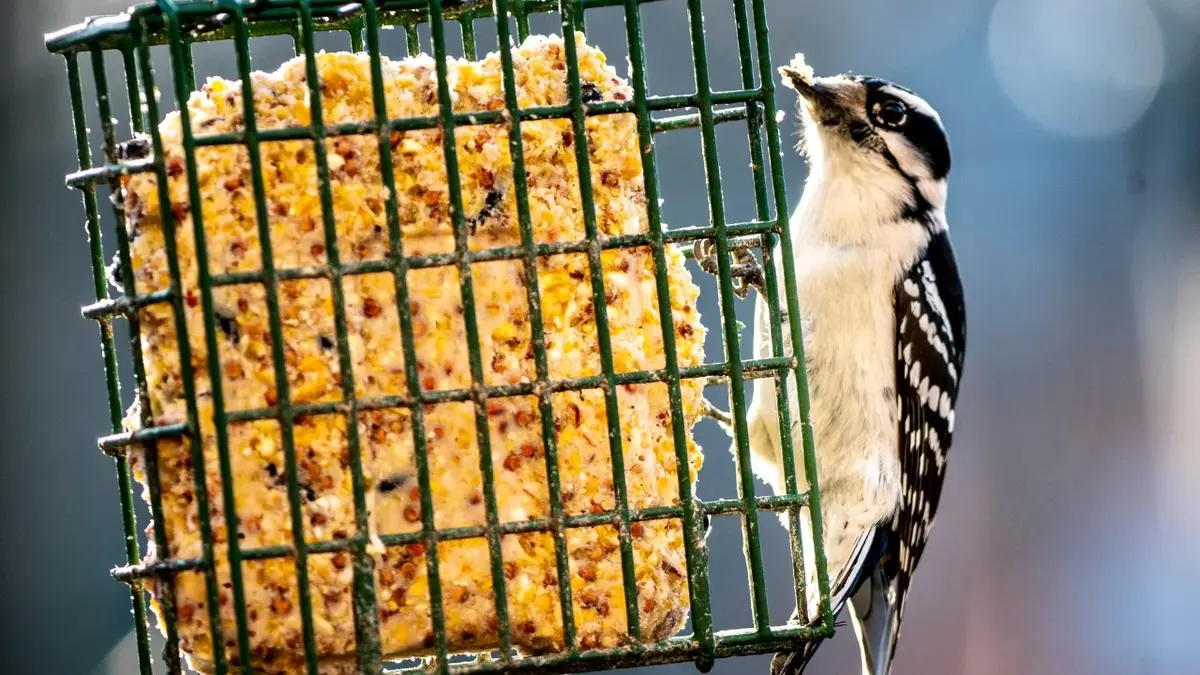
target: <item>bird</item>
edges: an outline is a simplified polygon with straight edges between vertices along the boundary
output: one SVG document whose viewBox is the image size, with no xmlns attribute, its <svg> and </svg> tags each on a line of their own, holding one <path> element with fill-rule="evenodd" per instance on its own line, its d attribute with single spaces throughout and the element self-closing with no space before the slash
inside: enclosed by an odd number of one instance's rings
<svg viewBox="0 0 1200 675">
<path fill-rule="evenodd" d="M 964 293 L 945 213 L 951 158 L 949 140 L 939 114 L 915 92 L 883 79 L 859 74 L 815 77 L 800 56 L 779 70 L 785 84 L 799 92 L 800 148 L 810 167 L 802 196 L 788 223 L 794 258 L 784 262 L 778 249 L 767 264 L 794 268 L 802 331 L 832 611 L 836 615 L 847 605 L 859 641 L 863 675 L 889 675 L 914 572 L 924 552 L 942 492 L 965 356 L 966 322 Z M 753 470 L 777 493 L 785 492 L 775 378 L 756 379 L 745 420 Z M 756 288 L 753 351 L 755 358 L 774 357 L 763 268 L 743 246 L 732 253 L 739 297 Z M 819 637 L 772 658 L 770 675 L 800 675 L 822 642 Z M 790 621 L 819 622 L 819 594 L 813 555 L 805 555 L 804 608 L 797 607 Z M 788 374 L 791 435 L 794 441 L 797 479 L 805 480 L 795 375 Z M 716 269 L 713 240 L 697 241 L 694 254 L 703 269 Z M 811 519 L 798 518 L 805 552 L 814 550 Z M 711 406 L 712 415 L 733 435 L 728 416 Z M 786 303 L 782 303 L 784 335 L 789 335 Z M 791 340 L 785 338 L 782 353 L 791 357 Z"/>
</svg>

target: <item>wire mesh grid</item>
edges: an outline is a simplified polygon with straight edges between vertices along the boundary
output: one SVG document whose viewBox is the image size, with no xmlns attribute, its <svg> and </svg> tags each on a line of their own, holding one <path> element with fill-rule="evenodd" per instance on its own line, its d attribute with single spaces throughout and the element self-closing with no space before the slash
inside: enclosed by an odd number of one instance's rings
<svg viewBox="0 0 1200 675">
<path fill-rule="evenodd" d="M 116 460 L 128 564 L 113 571 L 131 590 L 141 673 L 152 673 L 146 590 L 156 588 L 166 645 L 162 657 L 169 672 L 182 672 L 173 582 L 182 571 L 200 572 L 204 579 L 214 672 L 249 672 L 253 662 L 241 568 L 246 561 L 294 558 L 303 634 L 304 668 L 319 672 L 306 558 L 339 551 L 353 557 L 354 639 L 358 673 L 384 672 L 365 483 L 357 419 L 359 411 L 404 407 L 411 411 L 414 453 L 420 490 L 420 531 L 381 536 L 385 547 L 417 547 L 426 559 L 434 640 L 429 666 L 441 672 L 578 671 L 693 660 L 704 671 L 719 657 L 769 652 L 833 630 L 823 550 L 802 551 L 796 527 L 803 506 L 821 542 L 819 491 L 793 470 L 796 451 L 812 477 L 814 463 L 795 282 L 791 266 L 764 265 L 774 353 L 770 358 L 744 359 L 739 353 L 731 250 L 748 246 L 791 259 L 764 0 L 733 0 L 742 89 L 712 90 L 700 0 L 686 0 L 697 93 L 656 97 L 649 90 L 640 8 L 650 0 L 501 0 L 473 2 L 439 0 L 328 0 L 208 1 L 160 0 L 116 17 L 94 19 L 47 37 L 48 48 L 66 58 L 80 169 L 66 180 L 83 193 L 97 302 L 83 311 L 100 325 L 112 430 L 99 446 Z M 182 123 L 188 194 L 192 214 L 209 373 L 226 531 L 237 531 L 228 425 L 273 419 L 280 425 L 292 541 L 285 545 L 242 549 L 236 536 L 214 541 L 205 471 L 193 471 L 202 548 L 198 558 L 172 557 L 164 523 L 156 444 L 165 439 L 189 438 L 192 465 L 204 464 L 172 210 L 162 212 L 170 288 L 137 296 L 125 216 L 118 199 L 121 177 L 146 172 L 156 176 L 162 204 L 170 201 L 151 46 L 169 49 L 173 90 Z M 623 481 L 614 479 L 615 510 L 577 515 L 564 514 L 550 396 L 556 392 L 598 389 L 604 392 L 613 476 L 626 474 L 616 398 L 619 385 L 659 382 L 667 385 L 678 467 L 689 465 L 679 383 L 693 377 L 726 384 L 732 400 L 739 498 L 704 501 L 695 496 L 689 471 L 678 470 L 679 505 L 632 508 Z M 378 261 L 340 262 L 325 139 L 349 135 L 376 136 L 384 185 L 394 185 L 390 136 L 395 131 L 441 128 L 456 249 L 448 254 L 405 256 L 394 187 L 387 205 L 389 255 Z M 575 42 L 566 39 L 567 105 L 519 108 L 512 52 L 500 48 L 504 110 L 456 115 L 447 78 L 447 24 L 458 24 L 466 58 L 476 59 L 474 20 L 493 18 L 500 46 L 528 37 L 532 13 L 558 13 L 563 36 L 584 30 L 585 9 L 623 6 L 633 100 L 585 101 Z M 511 533 L 549 532 L 554 539 L 558 578 L 570 578 L 566 530 L 610 525 L 618 532 L 629 642 L 615 648 L 591 649 L 576 639 L 571 584 L 557 584 L 566 647 L 558 653 L 518 658 L 514 653 L 500 540 Z M 277 270 L 272 258 L 260 144 L 297 138 L 314 141 L 327 265 Z M 196 159 L 197 147 L 239 145 L 247 149 L 263 263 L 259 271 L 213 274 L 208 268 Z M 520 236 L 519 246 L 469 251 L 453 130 L 457 125 L 508 124 Z M 524 260 L 537 378 L 531 383 L 484 386 L 470 265 L 493 260 Z M 233 284 L 258 284 L 265 287 L 278 403 L 258 410 L 226 412 L 223 401 L 213 291 Z M 298 404 L 290 399 L 277 290 L 285 280 L 328 278 L 333 297 L 343 397 L 337 402 Z M 548 373 L 535 262 L 564 252 L 587 255 L 603 372 L 599 376 L 555 380 Z M 417 374 L 406 274 L 410 269 L 457 266 L 470 352 L 470 388 L 423 392 Z M 535 396 L 540 413 L 550 504 L 550 516 L 517 522 L 499 522 L 486 409 L 488 399 Z M 341 280 L 374 272 L 392 272 L 405 355 L 406 395 L 370 398 L 356 397 Z M 293 424 L 297 418 L 323 414 L 345 415 L 356 532 L 346 537 L 310 542 L 304 536 Z M 654 371 L 616 372 L 610 351 L 601 251 L 649 245 L 652 252 L 666 366 Z M 535 243 L 530 218 L 520 124 L 542 119 L 568 119 L 573 129 L 586 238 L 578 242 Z M 455 401 L 473 403 L 487 523 L 448 529 L 435 527 L 422 409 L 426 405 Z M 590 186 L 586 118 L 616 113 L 636 116 L 649 232 L 612 237 L 599 233 Z M 640 623 L 630 530 L 640 522 L 668 518 L 682 520 L 693 634 L 645 645 Z M 687 367 L 678 366 L 664 250 L 701 239 L 716 241 L 724 362 Z M 437 543 L 470 538 L 486 539 L 498 627 L 497 649 L 489 659 L 450 660 Z M 257 129 L 249 47 L 253 37 L 289 35 L 307 73 L 312 124 L 298 128 Z M 701 131 L 710 225 L 667 230 L 662 225 L 654 135 L 697 126 Z M 187 94 L 197 87 L 191 47 L 210 40 L 233 43 L 243 90 L 244 130 L 196 137 L 188 118 Z M 345 31 L 354 51 L 369 53 L 375 118 L 361 123 L 328 125 L 323 121 L 314 39 L 323 31 Z M 812 556 L 819 577 L 821 616 L 801 625 L 771 626 L 758 523 L 760 511 L 788 513 L 797 604 L 803 609 L 803 555 Z M 410 55 L 419 51 L 417 28 L 427 24 L 436 65 L 438 115 L 389 119 L 384 98 L 379 31 L 402 27 Z M 714 631 L 705 533 L 710 516 L 736 514 L 743 528 L 753 626 Z M 797 388 L 776 387 L 782 428 L 800 428 L 803 447 L 793 448 L 792 433 L 781 433 L 787 494 L 756 497 L 746 438 L 745 380 L 791 377 Z M 148 402 L 138 310 L 158 303 L 171 307 L 178 336 L 187 421 L 155 427 Z M 715 125 L 744 119 L 752 158 L 756 219 L 740 223 L 726 222 Z M 139 159 L 121 153 L 104 55 L 118 55 L 129 105 L 131 132 L 149 134 L 153 152 Z M 141 407 L 141 429 L 124 431 L 114 317 L 129 321 L 132 370 Z M 141 559 L 128 453 L 133 446 L 144 450 L 156 558 Z M 118 276 L 127 292 L 113 298 L 106 278 L 97 189 L 106 186 L 114 193 Z M 222 635 L 216 562 L 228 560 L 237 635 Z M 90 69 L 105 157 L 93 163 L 83 83 Z M 783 355 L 785 330 L 799 359 Z M 698 110 L 656 118 L 653 112 Z"/>
</svg>

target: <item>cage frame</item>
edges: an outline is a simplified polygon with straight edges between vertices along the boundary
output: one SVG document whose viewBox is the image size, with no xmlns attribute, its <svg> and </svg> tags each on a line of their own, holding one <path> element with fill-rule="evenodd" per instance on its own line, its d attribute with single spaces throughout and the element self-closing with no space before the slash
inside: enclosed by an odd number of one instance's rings
<svg viewBox="0 0 1200 675">
<path fill-rule="evenodd" d="M 65 182 L 83 194 L 96 301 L 82 311 L 100 327 L 111 431 L 98 445 L 116 461 L 127 562 L 112 574 L 130 585 L 141 674 L 152 673 L 145 585 L 158 584 L 168 672 L 182 672 L 174 608 L 173 575 L 189 569 L 205 573 L 215 673 L 250 671 L 228 662 L 217 600 L 216 564 L 204 471 L 193 472 L 203 546 L 200 558 L 172 558 L 163 524 L 156 441 L 190 436 L 193 466 L 204 464 L 172 213 L 162 213 L 171 283 L 166 291 L 135 295 L 123 208 L 113 199 L 119 274 L 128 294 L 112 296 L 107 278 L 97 187 L 117 193 L 122 175 L 154 172 L 161 200 L 168 188 L 150 46 L 168 45 L 176 102 L 181 118 L 212 394 L 227 531 L 237 530 L 227 433 L 229 424 L 270 418 L 280 422 L 293 542 L 287 545 L 241 550 L 236 537 L 226 537 L 237 630 L 235 649 L 242 664 L 251 663 L 240 569 L 243 561 L 291 556 L 295 561 L 307 673 L 318 672 L 305 556 L 344 550 L 353 555 L 356 656 L 360 673 L 384 672 L 367 527 L 364 479 L 356 420 L 358 411 L 406 406 L 412 411 L 415 459 L 421 493 L 421 531 L 380 536 L 386 546 L 424 545 L 435 643 L 434 669 L 441 673 L 576 671 L 689 661 L 706 672 L 718 658 L 795 648 L 801 641 L 828 636 L 833 632 L 795 271 L 782 264 L 783 299 L 775 265 L 763 265 L 774 352 L 766 359 L 742 359 L 739 350 L 730 247 L 757 244 L 766 260 L 778 249 L 785 260 L 793 257 L 764 0 L 733 0 L 742 90 L 714 91 L 710 83 L 701 0 L 686 1 L 696 88 L 691 95 L 652 96 L 649 92 L 640 8 L 650 0 L 154 0 L 115 17 L 96 17 L 45 37 L 48 50 L 65 57 L 79 167 Z M 695 496 L 687 470 L 677 470 L 681 505 L 631 509 L 624 480 L 614 480 L 615 511 L 566 516 L 559 488 L 550 394 L 597 387 L 605 392 L 613 476 L 625 475 L 615 391 L 620 384 L 667 383 L 678 467 L 688 466 L 679 382 L 692 377 L 727 383 L 733 408 L 738 498 L 704 501 Z M 513 44 L 508 18 L 514 18 L 519 41 L 529 35 L 529 14 L 558 12 L 564 37 L 583 30 L 587 8 L 623 6 L 634 97 L 630 101 L 583 102 L 575 42 L 565 38 L 568 104 L 519 109 L 510 50 L 500 49 L 505 108 L 494 113 L 453 113 L 446 75 L 446 23 L 459 23 L 466 58 L 476 59 L 473 20 L 494 17 L 501 46 Z M 630 645 L 582 651 L 576 640 L 570 584 L 558 584 L 566 650 L 557 654 L 520 658 L 513 655 L 499 537 L 511 533 L 548 532 L 554 536 L 559 578 L 569 578 L 566 528 L 610 525 L 618 530 Z M 259 148 L 261 141 L 311 139 L 316 156 L 328 264 L 308 269 L 277 270 L 273 263 Z M 194 149 L 213 145 L 242 145 L 248 149 L 262 262 L 258 272 L 212 275 L 208 269 Z M 524 260 L 537 379 L 531 384 L 483 386 L 469 267 L 488 260 Z M 393 130 L 442 128 L 455 246 L 454 253 L 412 257 L 403 254 L 388 141 Z M 468 251 L 453 131 L 457 125 L 508 123 L 521 245 Z M 259 283 L 266 289 L 278 403 L 260 410 L 229 412 L 224 409 L 212 295 L 215 287 Z M 562 380 L 548 378 L 535 266 L 538 257 L 578 252 L 588 256 L 602 366 L 600 376 Z M 344 400 L 332 403 L 293 404 L 289 396 L 278 305 L 278 282 L 306 278 L 330 279 Z M 391 188 L 387 203 L 389 255 L 384 261 L 340 262 L 324 139 L 349 134 L 379 136 L 382 181 Z M 345 414 L 355 507 L 355 534 L 347 538 L 308 543 L 304 537 L 291 424 L 297 416 Z M 551 515 L 537 520 L 499 523 L 485 410 L 487 398 L 536 395 L 541 415 Z M 342 296 L 341 277 L 372 272 L 394 274 L 409 394 L 365 399 L 355 395 Z M 405 279 L 409 268 L 457 266 L 470 351 L 471 389 L 423 392 L 419 386 Z M 473 402 L 487 517 L 483 526 L 435 529 L 422 419 L 422 405 L 451 401 Z M 666 368 L 616 374 L 609 346 L 600 251 L 648 245 L 653 252 Z M 569 119 L 573 126 L 586 238 L 578 242 L 534 244 L 530 222 L 520 124 L 538 119 Z M 629 529 L 632 522 L 674 517 L 683 520 L 693 635 L 642 644 Z M 650 232 L 615 237 L 598 234 L 590 184 L 585 117 L 620 113 L 636 115 Z M 499 629 L 499 657 L 451 664 L 448 651 L 436 543 L 482 536 L 487 541 Z M 724 362 L 683 368 L 675 362 L 675 343 L 663 247 L 703 239 L 715 239 Z M 308 126 L 258 131 L 254 112 L 249 40 L 266 35 L 291 35 L 297 56 L 305 57 L 312 121 Z M 785 382 L 794 377 L 799 419 L 792 420 L 788 386 L 775 387 L 782 428 L 798 430 L 808 490 L 799 491 L 793 434 L 781 433 L 786 495 L 756 497 L 746 431 L 745 380 L 761 376 Z M 700 127 L 710 225 L 666 230 L 661 219 L 654 136 L 664 131 Z M 379 30 L 403 27 L 409 56 L 418 52 L 416 26 L 428 22 L 437 70 L 439 113 L 432 117 L 388 119 L 383 96 Z M 375 119 L 361 124 L 323 124 L 313 36 L 324 31 L 349 32 L 353 52 L 369 51 Z M 242 132 L 195 137 L 188 116 L 187 95 L 196 88 L 192 45 L 220 39 L 235 43 L 246 125 Z M 712 515 L 739 515 L 750 584 L 752 628 L 713 632 L 704 524 Z M 172 306 L 188 415 L 185 423 L 154 426 L 147 397 L 137 309 L 160 302 Z M 800 624 L 771 626 L 758 527 L 759 511 L 788 512 Z M 742 224 L 725 220 L 715 125 L 745 119 L 752 161 L 757 219 Z M 133 133 L 150 135 L 154 153 L 147 159 L 121 159 L 104 56 L 107 52 L 120 53 Z M 132 480 L 126 454 L 132 446 L 144 447 L 157 561 L 141 561 Z M 142 411 L 142 429 L 125 432 L 114 325 L 115 317 L 128 320 L 133 373 Z M 820 617 L 805 617 L 804 564 L 797 524 L 801 507 L 808 507 L 814 534 Z M 79 57 L 90 56 L 105 158 L 93 164 Z M 781 300 L 786 302 L 791 355 L 785 356 Z M 656 119 L 650 113 L 694 107 L 699 112 Z"/>
</svg>

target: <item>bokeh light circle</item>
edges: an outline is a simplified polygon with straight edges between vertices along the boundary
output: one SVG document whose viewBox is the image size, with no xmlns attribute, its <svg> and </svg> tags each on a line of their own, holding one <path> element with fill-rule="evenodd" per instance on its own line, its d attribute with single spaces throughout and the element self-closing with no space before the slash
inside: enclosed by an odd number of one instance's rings
<svg viewBox="0 0 1200 675">
<path fill-rule="evenodd" d="M 1145 0 L 999 0 L 993 11 L 989 27 L 989 52 L 993 70 L 1006 94 L 1021 111 L 1035 123 L 1054 132 L 1080 137 L 1095 137 L 1121 133 L 1136 123 L 1151 105 L 1164 79 L 1164 39 L 1158 20 Z"/>
</svg>

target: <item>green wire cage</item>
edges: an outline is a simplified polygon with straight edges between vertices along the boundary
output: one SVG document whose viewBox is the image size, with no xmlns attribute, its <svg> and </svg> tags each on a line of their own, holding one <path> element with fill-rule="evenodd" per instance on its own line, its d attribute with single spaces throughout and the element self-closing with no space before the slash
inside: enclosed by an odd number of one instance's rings
<svg viewBox="0 0 1200 675">
<path fill-rule="evenodd" d="M 157 0 L 113 17 L 93 18 L 47 37 L 47 48 L 66 60 L 80 168 L 66 182 L 83 193 L 96 299 L 83 313 L 100 324 L 112 428 L 99 447 L 116 462 L 128 560 L 113 575 L 130 585 L 140 672 L 184 672 L 173 583 L 185 572 L 203 576 L 215 673 L 251 672 L 252 659 L 240 565 L 250 561 L 289 558 L 295 562 L 303 640 L 295 649 L 307 674 L 323 673 L 313 635 L 313 610 L 306 575 L 308 556 L 341 552 L 352 560 L 354 672 L 572 672 L 691 661 L 706 672 L 718 658 L 775 652 L 833 631 L 823 550 L 802 551 L 796 527 L 803 507 L 820 543 L 819 491 L 793 469 L 798 458 L 812 477 L 814 462 L 803 361 L 782 351 L 786 334 L 794 354 L 804 354 L 792 266 L 765 266 L 774 355 L 754 360 L 740 355 L 734 273 L 737 252 L 749 247 L 792 258 L 765 0 L 732 0 L 741 89 L 722 91 L 712 89 L 701 0 L 685 0 L 697 91 L 686 95 L 656 95 L 649 91 L 641 10 L 645 0 Z M 289 398 L 281 349 L 274 353 L 279 400 L 263 410 L 229 413 L 222 406 L 214 292 L 235 282 L 261 284 L 271 311 L 271 335 L 279 345 L 278 287 L 285 280 L 317 277 L 331 280 L 341 373 L 352 370 L 340 281 L 359 273 L 388 271 L 403 280 L 408 269 L 440 265 L 458 267 L 470 350 L 471 387 L 453 391 L 423 392 L 415 366 L 410 308 L 403 281 L 395 284 L 409 392 L 381 400 L 363 400 L 348 376 L 336 403 L 299 405 Z M 138 296 L 124 209 L 118 197 L 125 177 L 143 173 L 168 181 L 151 48 L 164 46 L 170 54 L 170 81 L 182 120 L 189 207 L 199 215 L 201 195 L 195 175 L 197 147 L 229 145 L 247 149 L 254 167 L 261 142 L 309 139 L 316 149 L 327 263 L 314 269 L 276 269 L 271 261 L 263 180 L 253 179 L 263 269 L 253 273 L 215 274 L 206 268 L 204 223 L 193 223 L 208 358 L 192 361 L 182 320 L 185 301 L 169 209 L 162 215 L 170 288 Z M 561 380 L 549 377 L 538 311 L 531 311 L 536 382 L 485 387 L 469 270 L 474 261 L 536 260 L 562 253 L 587 255 L 603 372 L 597 377 Z M 389 139 L 396 130 L 441 129 L 455 248 L 451 255 L 416 257 L 403 254 L 395 197 L 388 199 L 390 253 L 381 264 L 340 263 L 324 140 L 350 135 L 378 138 L 383 179 L 394 195 Z M 204 471 L 194 472 L 202 551 L 198 557 L 172 556 L 163 517 L 157 443 L 188 438 L 194 465 L 204 464 L 193 377 L 204 368 L 210 375 L 226 531 L 237 529 L 227 424 L 248 419 L 275 420 L 281 427 L 292 539 L 286 546 L 242 547 L 236 537 L 214 538 Z M 479 455 L 488 456 L 487 400 L 512 396 L 536 396 L 542 415 L 550 514 L 545 518 L 503 523 L 498 515 L 492 464 L 480 461 L 487 522 L 477 527 L 437 528 L 434 519 L 422 405 L 460 400 L 474 404 Z M 613 476 L 626 472 L 616 400 L 618 386 L 664 382 L 669 393 L 679 501 L 669 506 L 633 509 L 621 481 L 614 481 L 615 509 L 579 515 L 563 513 L 550 393 L 595 388 L 605 395 Z M 394 406 L 413 410 L 413 443 L 421 506 L 419 531 L 382 537 L 387 548 L 418 545 L 428 573 L 432 638 L 425 663 L 391 661 L 382 648 L 362 455 L 355 423 L 359 411 Z M 559 578 L 570 575 L 564 532 L 601 525 L 615 529 L 619 543 L 629 641 L 612 648 L 594 648 L 576 639 L 571 583 L 557 584 L 565 645 L 553 653 L 517 656 L 507 606 L 501 536 L 539 531 L 553 536 Z M 193 45 L 219 41 L 235 52 L 238 76 L 251 82 L 251 43 L 268 35 L 290 37 L 306 68 L 312 120 L 306 127 L 256 130 L 252 89 L 245 85 L 245 129 L 217 136 L 194 135 L 187 120 L 188 93 L 196 89 Z M 589 101 L 574 41 L 564 40 L 568 104 L 520 108 L 510 45 L 529 36 L 531 14 L 557 15 L 564 37 L 586 30 L 587 9 L 623 7 L 633 95 L 630 100 Z M 521 245 L 480 252 L 469 250 L 453 128 L 481 124 L 506 124 L 512 160 Z M 300 519 L 301 488 L 290 426 L 297 417 L 319 413 L 345 415 L 356 531 L 324 541 L 306 541 Z M 521 123 L 549 118 L 571 123 L 587 237 L 578 242 L 534 243 L 524 181 Z M 608 352 L 601 251 L 647 246 L 653 255 L 665 369 L 618 373 Z M 635 117 L 649 232 L 612 238 L 599 232 L 590 189 L 586 119 L 606 114 Z M 671 518 L 682 522 L 692 634 L 650 643 L 640 628 L 630 535 L 640 522 Z M 663 252 L 701 240 L 715 242 L 724 361 L 682 368 L 676 361 L 675 330 Z M 455 656 L 448 642 L 437 543 L 469 538 L 486 540 L 495 602 L 497 646 L 488 656 Z M 739 497 L 707 501 L 696 498 L 689 472 L 680 383 L 694 378 L 729 388 Z M 710 222 L 707 226 L 663 229 L 654 136 L 688 127 L 701 130 Z M 375 118 L 351 125 L 324 124 L 314 38 L 324 31 L 347 35 L 354 52 L 370 55 Z M 797 388 L 777 387 L 781 425 L 803 430 L 800 448 L 782 433 L 787 494 L 756 497 L 746 431 L 745 383 L 761 377 L 794 378 Z M 388 118 L 380 63 L 382 29 L 402 28 L 409 56 L 418 52 L 418 27 L 429 30 L 436 69 L 438 114 L 422 118 Z M 153 305 L 168 307 L 176 319 L 187 420 L 157 427 L 150 415 L 138 310 Z M 785 513 L 792 524 L 791 550 L 797 605 L 804 608 L 804 557 L 810 556 L 820 582 L 820 615 L 789 625 L 771 625 L 759 528 L 760 513 Z M 706 527 L 716 515 L 734 515 L 742 522 L 753 625 L 722 631 L 714 630 Z M 455 114 L 447 80 L 448 28 L 460 30 L 465 58 L 476 60 L 475 22 L 494 24 L 500 48 L 504 109 L 480 114 Z M 748 222 L 726 222 L 715 125 L 737 120 L 747 126 L 757 218 Z M 136 432 L 125 428 L 114 318 L 126 318 L 130 328 L 129 358 L 142 418 Z M 133 447 L 145 453 L 154 558 L 142 558 L 130 457 Z M 228 560 L 237 634 L 223 634 L 216 560 Z M 148 593 L 155 588 L 165 645 L 159 666 L 153 665 Z M 116 251 L 104 250 L 99 190 L 113 194 Z M 127 131 L 115 117 L 109 71 L 118 69 L 130 113 Z M 140 158 L 126 153 L 127 133 L 148 136 L 150 149 Z M 537 275 L 530 275 L 529 307 L 538 307 Z M 111 293 L 108 273 L 123 281 L 124 292 Z M 88 126 L 89 105 L 100 120 L 98 135 Z M 104 263 L 115 252 L 114 270 Z"/>
</svg>

